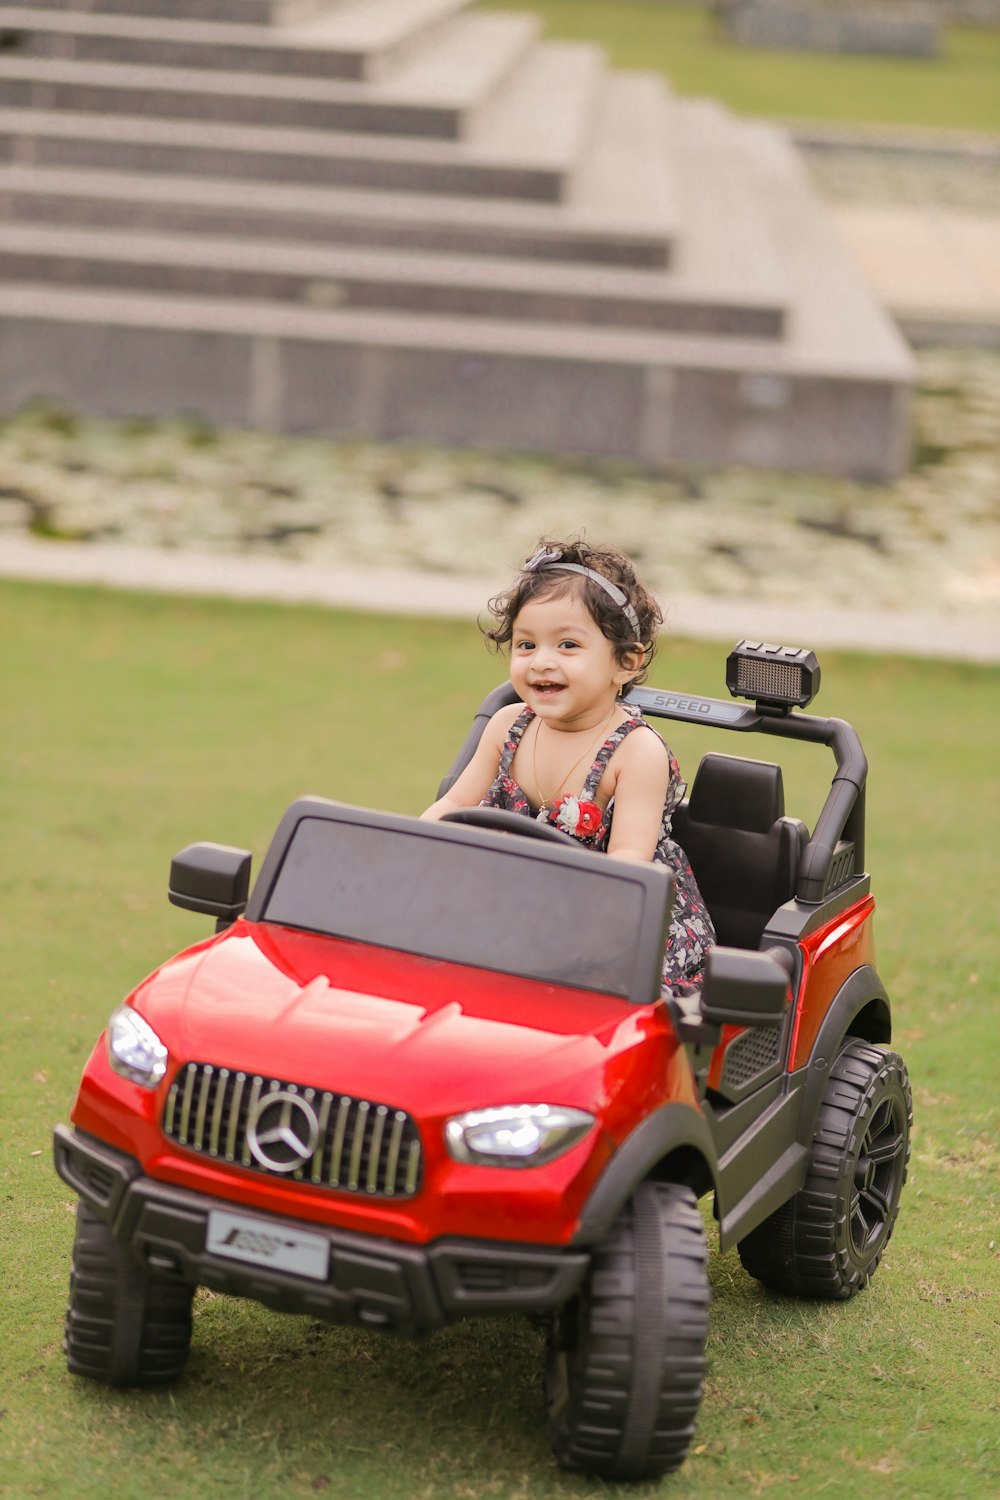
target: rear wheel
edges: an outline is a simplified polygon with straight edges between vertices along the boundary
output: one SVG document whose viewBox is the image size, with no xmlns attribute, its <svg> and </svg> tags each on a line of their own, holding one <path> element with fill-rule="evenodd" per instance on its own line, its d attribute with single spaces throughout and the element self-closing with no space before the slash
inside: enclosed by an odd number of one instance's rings
<svg viewBox="0 0 1000 1500">
<path fill-rule="evenodd" d="M 738 1247 L 743 1265 L 750 1274 L 775 1290 L 810 1297 L 846 1300 L 867 1285 L 893 1232 L 909 1161 L 912 1100 L 905 1064 L 896 1053 L 882 1051 L 859 1039 L 850 1037 L 831 1069 L 812 1142 L 806 1180 L 801 1190 L 746 1237 Z"/>
<path fill-rule="evenodd" d="M 704 1231 L 694 1194 L 684 1186 L 647 1182 L 642 1184 L 593 1258 L 585 1287 L 558 1316 L 550 1337 L 547 1370 L 550 1440 L 559 1464 L 611 1479 L 654 1478 L 681 1466 L 693 1434 L 704 1385 L 709 1295 Z"/>
<path fill-rule="evenodd" d="M 155 1277 L 119 1247 L 109 1228 L 83 1200 L 79 1204 L 63 1347 L 70 1372 L 115 1385 L 151 1385 L 173 1380 L 181 1374 L 189 1353 L 192 1325 L 191 1307 L 195 1288 L 191 1284 Z"/>
</svg>

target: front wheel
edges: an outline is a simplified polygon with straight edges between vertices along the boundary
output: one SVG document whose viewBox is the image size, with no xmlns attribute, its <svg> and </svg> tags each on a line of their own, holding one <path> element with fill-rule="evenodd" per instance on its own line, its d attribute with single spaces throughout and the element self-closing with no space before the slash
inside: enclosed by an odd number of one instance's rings
<svg viewBox="0 0 1000 1500">
<path fill-rule="evenodd" d="M 849 1038 L 831 1069 L 817 1121 L 804 1186 L 739 1244 L 741 1262 L 750 1274 L 772 1289 L 802 1296 L 844 1300 L 866 1287 L 893 1232 L 909 1161 L 912 1099 L 905 1065 L 897 1053 L 883 1051 L 859 1039 Z"/>
<path fill-rule="evenodd" d="M 69 1299 L 63 1346 L 70 1372 L 117 1386 L 158 1384 L 180 1377 L 191 1346 L 193 1285 L 152 1275 L 117 1244 L 109 1228 L 83 1200 L 78 1205 Z"/>
<path fill-rule="evenodd" d="M 550 1442 L 560 1465 L 619 1481 L 652 1478 L 677 1469 L 684 1461 L 693 1433 L 704 1385 L 709 1295 L 704 1230 L 694 1194 L 686 1187 L 649 1181 L 639 1187 L 605 1241 L 594 1253 L 584 1288 L 559 1315 L 550 1336 L 547 1370 Z"/>
</svg>

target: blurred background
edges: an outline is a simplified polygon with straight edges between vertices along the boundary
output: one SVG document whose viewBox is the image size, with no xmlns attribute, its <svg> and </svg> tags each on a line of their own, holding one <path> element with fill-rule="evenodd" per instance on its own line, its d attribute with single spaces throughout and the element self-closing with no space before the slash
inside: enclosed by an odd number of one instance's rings
<svg viewBox="0 0 1000 1500">
<path fill-rule="evenodd" d="M 608 535 L 635 555 L 681 633 L 741 634 L 724 604 L 753 601 L 764 634 L 795 627 L 832 644 L 878 643 L 994 658 L 1000 636 L 1000 7 L 991 0 L 884 0 L 878 5 L 789 0 L 677 5 L 666 0 L 546 0 L 536 7 L 429 0 L 40 0 L 29 9 L 0 5 L 0 566 L 7 572 L 197 587 L 470 614 L 545 531 Z"/>
</svg>

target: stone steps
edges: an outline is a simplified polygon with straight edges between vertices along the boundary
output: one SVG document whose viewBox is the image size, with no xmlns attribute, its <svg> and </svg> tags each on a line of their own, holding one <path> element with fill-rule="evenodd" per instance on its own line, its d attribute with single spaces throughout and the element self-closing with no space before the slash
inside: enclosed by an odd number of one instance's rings
<svg viewBox="0 0 1000 1500">
<path fill-rule="evenodd" d="M 106 169 L 269 183 L 338 186 L 556 201 L 563 198 L 587 145 L 604 80 L 603 61 L 595 49 L 571 44 L 546 44 L 534 47 L 496 101 L 481 110 L 464 141 L 439 141 L 415 135 L 400 138 L 373 133 L 309 130 L 216 123 L 208 133 L 200 121 L 148 119 L 54 110 L 0 109 L 0 160 L 44 167 Z M 636 177 L 637 220 L 651 220 L 639 191 L 656 172 L 638 166 L 624 174 L 625 156 L 620 149 L 614 161 L 620 176 Z M 583 195 L 593 201 L 601 192 L 600 184 Z M 624 91 L 619 82 L 616 92 L 619 109 Z"/>
<path fill-rule="evenodd" d="M 160 17 L 170 19 L 257 25 L 295 23 L 314 15 L 327 13 L 353 0 L 33 0 L 33 11 L 58 12 L 68 16 L 93 13 L 118 16 Z"/>
<path fill-rule="evenodd" d="M 0 166 L 0 222 L 129 229 L 173 235 L 191 233 L 245 240 L 269 239 L 305 244 L 369 246 L 378 249 L 435 251 L 653 269 L 666 267 L 671 244 L 664 226 L 616 217 L 608 205 L 578 197 L 570 209 L 557 204 L 513 203 L 506 200 L 404 193 L 302 188 L 207 178 L 194 181 L 181 177 L 43 169 Z"/>
<path fill-rule="evenodd" d="M 584 150 L 566 187 L 565 202 L 567 219 L 600 217 L 659 238 L 669 251 L 662 264 L 672 263 L 681 228 L 677 188 L 677 165 L 672 145 L 674 101 L 658 76 L 635 72 L 612 73 L 605 88 L 589 147 Z"/>
<path fill-rule="evenodd" d="M 784 247 L 777 244 L 759 195 L 754 172 L 746 153 L 744 132 L 721 107 L 706 100 L 676 100 L 670 118 L 670 153 L 674 168 L 675 211 L 684 233 L 677 237 L 673 269 L 678 286 L 710 287 L 721 301 L 752 293 L 759 302 L 784 308 L 790 303 L 791 291 L 784 265 Z M 720 234 L 720 207 L 725 204 L 725 232 Z"/>
<path fill-rule="evenodd" d="M 862 375 L 895 368 L 901 379 L 912 373 L 913 360 L 901 337 L 846 254 L 834 222 L 813 191 L 800 156 L 783 130 L 755 121 L 741 128 L 741 148 L 752 173 L 760 206 L 765 213 L 775 242 L 781 245 L 784 269 L 794 316 L 786 339 L 789 367 L 821 361 L 831 374 Z"/>
<path fill-rule="evenodd" d="M 751 207 L 734 196 L 736 181 L 745 184 L 762 234 L 755 256 L 779 277 L 788 309 L 780 359 L 769 369 L 747 367 L 736 387 L 706 387 L 704 403 L 692 407 L 679 433 L 678 462 L 692 462 L 721 424 L 745 463 L 758 467 L 810 467 L 872 481 L 905 468 L 909 446 L 908 413 L 915 366 L 909 350 L 844 253 L 831 218 L 814 193 L 798 154 L 785 133 L 774 127 L 735 121 L 718 106 L 702 101 L 688 106 L 689 149 L 696 140 L 704 158 L 691 178 L 710 203 L 726 196 L 745 240 Z M 739 278 L 750 261 L 745 245 L 732 260 L 731 277 Z M 692 222 L 692 247 L 698 230 Z M 726 163 L 720 181 L 720 158 Z M 825 408 L 830 421 L 819 418 Z"/>
<path fill-rule="evenodd" d="M 912 361 L 894 330 L 857 279 L 783 134 L 737 121 L 713 104 L 675 99 L 652 74 L 610 74 L 595 48 L 542 41 L 533 16 L 472 10 L 440 0 L 355 0 L 304 20 L 302 11 L 251 15 L 251 0 L 226 0 L 215 13 L 218 50 L 230 66 L 175 66 L 0 54 L 0 409 L 40 395 L 113 416 L 198 411 L 208 421 L 425 441 L 612 455 L 667 466 L 744 463 L 886 478 L 905 462 Z M 31 12 L 30 34 L 63 46 L 207 43 L 208 11 L 196 22 L 135 1 L 110 22 L 107 0 L 81 17 L 51 5 Z M 310 26 L 347 77 L 300 76 L 281 70 Z"/>
<path fill-rule="evenodd" d="M 381 77 L 432 36 L 436 28 L 468 6 L 471 0 L 368 0 L 273 26 L 78 12 L 45 11 L 0 5 L 0 33 L 5 39 L 5 54 L 21 59 L 52 59 L 101 64 L 112 63 L 171 69 L 207 68 L 216 71 L 361 80 Z"/>
<path fill-rule="evenodd" d="M 434 194 L 447 194 L 557 202 L 564 193 L 564 173 L 559 164 L 553 167 L 545 141 L 539 141 L 535 160 L 510 160 L 493 153 L 488 139 L 478 132 L 476 145 L 411 136 L 400 138 L 344 131 L 308 131 L 213 124 L 210 133 L 197 121 L 144 120 L 137 117 L 110 118 L 69 112 L 43 113 L 26 110 L 0 110 L 0 160 L 60 170 L 106 171 L 183 178 L 195 186 L 202 177 L 240 185 L 293 185 L 311 190 L 338 187 Z"/>
<path fill-rule="evenodd" d="M 669 242 L 658 227 L 619 221 L 596 204 L 591 212 L 581 200 L 571 211 L 559 205 L 514 203 L 504 200 L 387 192 L 291 188 L 207 178 L 192 182 L 184 178 L 11 167 L 0 169 L 0 222 L 135 229 L 170 234 L 224 235 L 240 240 L 275 238 L 294 243 L 344 244 L 386 249 L 411 249 L 651 268 L 662 268 L 668 262 Z"/>
<path fill-rule="evenodd" d="M 678 285 L 663 273 L 439 254 L 283 244 L 122 232 L 110 238 L 107 232 L 0 223 L 0 282 L 95 288 L 114 287 L 130 292 L 294 303 L 320 309 L 365 310 L 451 317 L 628 329 L 644 332 L 678 332 L 767 339 L 782 335 L 783 307 L 746 297 L 721 299 L 710 286 Z"/>
<path fill-rule="evenodd" d="M 885 428 L 897 428 L 906 379 L 897 362 L 866 362 L 861 387 L 846 369 L 837 374 L 774 341 L 641 333 L 573 326 L 297 308 L 277 304 L 62 289 L 45 284 L 0 287 L 0 314 L 4 328 L 0 380 L 5 405 L 18 405 L 45 388 L 49 397 L 105 416 L 199 412 L 208 422 L 304 431 L 357 432 L 380 439 L 622 456 L 654 465 L 754 463 L 844 472 L 847 452 L 853 473 L 877 475 L 887 463 Z"/>
<path fill-rule="evenodd" d="M 271 126 L 310 130 L 351 131 L 457 139 L 467 131 L 477 110 L 483 108 L 530 46 L 539 28 L 534 18 L 513 13 L 472 12 L 437 29 L 433 47 L 423 47 L 396 65 L 388 79 L 375 82 L 334 79 L 326 80 L 235 72 L 29 58 L 0 54 L 0 102 L 4 107 L 31 108 L 253 125 L 265 118 Z"/>
</svg>

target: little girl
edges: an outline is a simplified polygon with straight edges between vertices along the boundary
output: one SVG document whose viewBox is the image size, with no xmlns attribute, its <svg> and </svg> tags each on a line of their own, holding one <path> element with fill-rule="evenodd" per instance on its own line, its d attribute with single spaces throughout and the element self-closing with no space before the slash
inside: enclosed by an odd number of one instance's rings
<svg viewBox="0 0 1000 1500">
<path fill-rule="evenodd" d="M 523 702 L 500 709 L 487 724 L 473 758 L 447 793 L 421 815 L 434 820 L 449 810 L 478 805 L 505 809 L 552 824 L 588 847 L 621 859 L 652 860 L 671 869 L 675 884 L 674 910 L 663 963 L 664 992 L 679 996 L 697 990 L 714 929 L 685 853 L 670 837 L 671 816 L 686 790 L 675 759 L 660 737 L 621 697 L 645 679 L 662 615 L 624 554 L 575 542 L 543 542 L 506 591 L 488 602 L 496 626 L 483 632 L 495 648 L 509 650 L 511 682 Z"/>
</svg>

